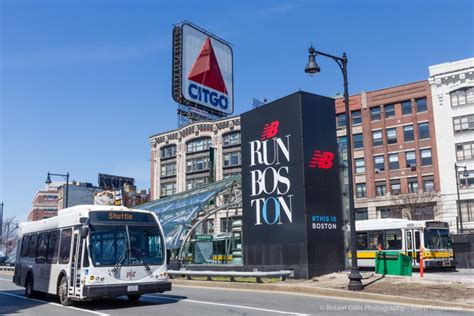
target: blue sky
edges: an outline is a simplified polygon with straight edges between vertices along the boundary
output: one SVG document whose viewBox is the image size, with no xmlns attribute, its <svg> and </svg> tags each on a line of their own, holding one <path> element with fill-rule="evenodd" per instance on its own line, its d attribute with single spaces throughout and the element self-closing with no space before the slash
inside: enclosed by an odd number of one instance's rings
<svg viewBox="0 0 474 316">
<path fill-rule="evenodd" d="M 329 96 L 342 91 L 342 78 L 336 64 L 332 60 L 318 59 L 322 72 L 314 78 L 307 77 L 303 71 L 307 61 L 307 50 L 311 43 L 319 50 L 335 54 L 347 52 L 349 60 L 349 87 L 351 94 L 427 79 L 429 65 L 466 58 L 474 56 L 474 9 L 472 1 L 242 1 L 81 1 L 18 1 L 0 0 L 0 43 L 1 47 L 0 110 L 1 173 L 0 198 L 5 204 L 5 216 L 16 216 L 21 220 L 25 219 L 35 192 L 43 186 L 47 172 L 64 173 L 69 171 L 73 180 L 97 183 L 97 173 L 108 173 L 134 177 L 139 188 L 149 188 L 149 136 L 177 127 L 176 106 L 171 97 L 171 30 L 174 23 L 188 19 L 233 44 L 234 58 L 235 107 L 238 114 L 251 108 L 253 98 L 272 100 L 300 89 Z"/>
</svg>

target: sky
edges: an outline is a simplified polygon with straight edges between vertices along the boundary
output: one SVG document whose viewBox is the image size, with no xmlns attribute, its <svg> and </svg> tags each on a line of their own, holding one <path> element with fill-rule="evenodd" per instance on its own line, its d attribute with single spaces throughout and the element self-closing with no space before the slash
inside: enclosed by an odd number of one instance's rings
<svg viewBox="0 0 474 316">
<path fill-rule="evenodd" d="M 180 21 L 189 20 L 233 44 L 234 63 L 235 115 L 251 109 L 253 98 L 273 100 L 299 90 L 330 96 L 343 91 L 341 72 L 333 60 L 318 57 L 321 73 L 312 78 L 303 73 L 308 59 L 308 48 L 311 44 L 318 50 L 337 55 L 348 54 L 349 91 L 354 94 L 426 79 L 430 65 L 474 57 L 474 1 L 380 1 L 337 1 L 203 1 L 106 1 L 75 0 L 45 1 L 0 0 L 0 202 L 4 202 L 4 216 L 25 220 L 35 193 L 44 186 L 47 172 L 71 174 L 71 180 L 97 184 L 97 173 L 105 173 L 134 177 L 139 190 L 150 188 L 149 136 L 177 127 L 176 105 L 171 96 L 171 40 L 172 26 Z"/>
</svg>

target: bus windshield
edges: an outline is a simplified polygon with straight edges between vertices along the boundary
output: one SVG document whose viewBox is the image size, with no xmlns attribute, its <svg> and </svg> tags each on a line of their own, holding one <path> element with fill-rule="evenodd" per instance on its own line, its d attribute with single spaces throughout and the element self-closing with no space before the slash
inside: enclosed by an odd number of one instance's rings
<svg viewBox="0 0 474 316">
<path fill-rule="evenodd" d="M 92 263 L 95 267 L 104 266 L 113 266 L 119 262 L 122 266 L 151 265 L 159 265 L 163 264 L 164 255 L 163 252 L 163 242 L 159 227 L 150 225 L 105 225 L 95 224 L 90 226 L 89 250 Z M 120 260 L 124 255 L 124 259 Z"/>
<path fill-rule="evenodd" d="M 452 247 L 450 235 L 449 237 L 449 230 L 445 229 L 436 229 L 428 228 L 424 230 L 425 242 L 425 247 L 429 249 L 445 249 L 450 248 Z"/>
</svg>

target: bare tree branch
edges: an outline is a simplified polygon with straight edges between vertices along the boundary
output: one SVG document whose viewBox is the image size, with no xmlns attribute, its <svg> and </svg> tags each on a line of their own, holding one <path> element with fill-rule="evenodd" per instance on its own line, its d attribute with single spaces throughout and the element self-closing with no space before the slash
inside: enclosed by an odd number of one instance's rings
<svg viewBox="0 0 474 316">
<path fill-rule="evenodd" d="M 429 192 L 407 193 L 391 196 L 391 200 L 393 207 L 391 208 L 390 217 L 400 217 L 412 220 L 418 220 L 433 219 L 436 209 L 440 207 L 441 199 L 439 194 L 434 191 L 427 191 Z"/>
</svg>

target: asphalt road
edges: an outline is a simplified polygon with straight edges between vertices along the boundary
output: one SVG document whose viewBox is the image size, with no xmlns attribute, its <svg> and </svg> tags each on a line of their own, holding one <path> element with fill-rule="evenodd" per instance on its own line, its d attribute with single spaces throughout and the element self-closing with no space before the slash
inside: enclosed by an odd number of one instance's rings
<svg viewBox="0 0 474 316">
<path fill-rule="evenodd" d="M 83 315 L 188 315 L 293 315 L 397 315 L 403 313 L 409 315 L 472 315 L 468 312 L 432 310 L 401 305 L 382 304 L 365 301 L 357 301 L 342 299 L 264 292 L 257 292 L 233 290 L 175 286 L 172 291 L 165 294 L 156 294 L 144 295 L 140 301 L 135 304 L 128 301 L 126 297 L 120 297 L 115 299 L 87 302 L 77 302 L 74 307 L 65 307 L 57 303 L 54 297 L 42 297 L 38 299 L 28 299 L 23 294 L 25 289 L 15 286 L 11 281 L 11 277 L 6 275 L 0 275 L 0 315 L 64 315 L 66 312 L 68 316 Z"/>
</svg>

